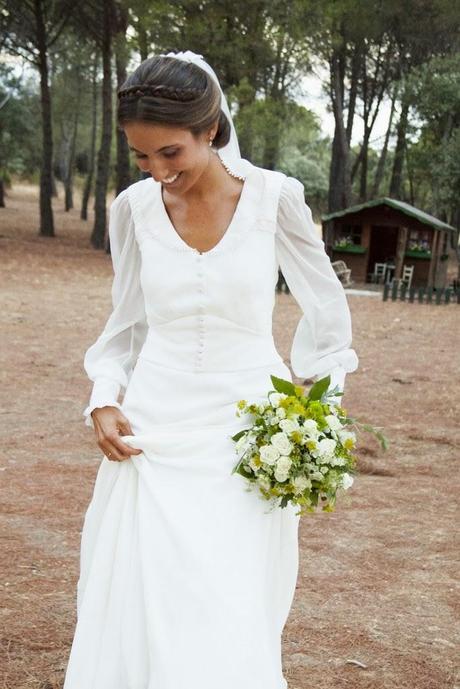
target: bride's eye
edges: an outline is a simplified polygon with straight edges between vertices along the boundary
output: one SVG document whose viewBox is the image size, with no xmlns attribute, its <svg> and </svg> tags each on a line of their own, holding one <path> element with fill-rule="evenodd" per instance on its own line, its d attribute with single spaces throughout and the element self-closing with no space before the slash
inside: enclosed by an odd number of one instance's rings
<svg viewBox="0 0 460 689">
<path fill-rule="evenodd" d="M 163 155 L 167 158 L 171 158 L 174 157 L 177 153 L 177 151 L 172 151 L 174 152 L 170 152 L 166 153 L 166 151 Z"/>
</svg>

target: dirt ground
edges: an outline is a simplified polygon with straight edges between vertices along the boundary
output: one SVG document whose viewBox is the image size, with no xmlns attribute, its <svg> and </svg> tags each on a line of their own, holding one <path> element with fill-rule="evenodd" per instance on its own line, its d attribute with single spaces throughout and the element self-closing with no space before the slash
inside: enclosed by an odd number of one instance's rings
<svg viewBox="0 0 460 689">
<path fill-rule="evenodd" d="M 335 512 L 303 516 L 300 531 L 301 559 L 297 590 L 283 639 L 284 670 L 291 689 L 460 689 L 459 631 L 458 444 L 460 306 L 384 303 L 380 297 L 349 295 L 355 347 L 361 362 L 358 370 L 347 377 L 343 404 L 351 415 L 384 428 L 391 447 L 383 454 L 373 436 L 362 434 L 359 449 L 359 476 Z M 80 221 L 78 209 L 64 213 L 62 198 L 53 200 L 57 238 L 40 238 L 37 234 L 37 188 L 17 185 L 9 192 L 6 209 L 0 209 L 1 293 L 1 510 L 3 548 L 1 560 L 1 689 L 56 689 L 61 686 L 76 620 L 76 596 L 81 528 L 101 456 L 91 429 L 84 426 L 82 414 L 92 386 L 82 367 L 84 351 L 96 339 L 110 310 L 111 261 L 106 253 L 93 250 L 89 243 L 91 224 Z M 301 310 L 290 295 L 280 294 L 275 308 L 275 336 L 280 353 L 289 362 L 289 345 Z"/>
</svg>

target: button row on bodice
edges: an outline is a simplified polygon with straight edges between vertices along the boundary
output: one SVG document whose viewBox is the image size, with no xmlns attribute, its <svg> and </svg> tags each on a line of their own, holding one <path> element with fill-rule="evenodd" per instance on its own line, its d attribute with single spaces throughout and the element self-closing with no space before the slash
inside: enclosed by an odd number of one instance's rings
<svg viewBox="0 0 460 689">
<path fill-rule="evenodd" d="M 204 315 L 205 308 L 204 299 L 205 287 L 204 283 L 203 260 L 203 255 L 198 252 L 196 257 L 197 261 L 197 276 L 199 280 L 198 285 L 198 290 L 201 295 L 201 300 L 199 304 L 199 308 L 200 312 L 198 316 L 198 344 L 195 365 L 195 369 L 201 369 L 203 366 L 203 355 L 205 334 Z"/>
</svg>

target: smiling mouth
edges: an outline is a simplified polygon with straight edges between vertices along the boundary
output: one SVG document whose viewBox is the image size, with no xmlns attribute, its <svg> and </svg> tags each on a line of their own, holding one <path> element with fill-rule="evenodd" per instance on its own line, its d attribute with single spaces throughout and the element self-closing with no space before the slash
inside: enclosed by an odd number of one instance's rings
<svg viewBox="0 0 460 689">
<path fill-rule="evenodd" d="M 166 178 L 163 180 L 162 181 L 163 184 L 171 184 L 175 182 L 180 176 L 183 173 L 181 172 L 173 176 L 168 178 Z"/>
</svg>

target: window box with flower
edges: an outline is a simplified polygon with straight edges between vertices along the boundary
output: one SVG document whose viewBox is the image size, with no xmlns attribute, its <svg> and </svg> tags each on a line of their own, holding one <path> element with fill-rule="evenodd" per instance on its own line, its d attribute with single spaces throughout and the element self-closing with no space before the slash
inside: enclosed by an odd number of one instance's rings
<svg viewBox="0 0 460 689">
<path fill-rule="evenodd" d="M 366 248 L 360 245 L 351 243 L 346 243 L 342 241 L 336 242 L 333 246 L 333 251 L 338 252 L 353 253 L 362 254 L 366 252 Z"/>
<path fill-rule="evenodd" d="M 431 251 L 429 250 L 415 249 L 407 249 L 405 252 L 405 256 L 408 257 L 415 258 L 430 259 L 431 257 Z"/>
<path fill-rule="evenodd" d="M 424 232 L 422 237 L 420 233 L 416 231 L 411 233 L 411 237 L 409 239 L 405 253 L 406 257 L 418 258 L 422 258 L 431 259 L 431 251 L 429 242 L 427 237 Z"/>
</svg>

